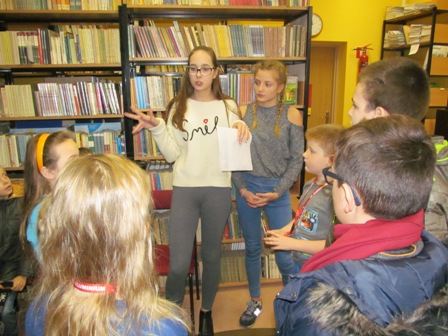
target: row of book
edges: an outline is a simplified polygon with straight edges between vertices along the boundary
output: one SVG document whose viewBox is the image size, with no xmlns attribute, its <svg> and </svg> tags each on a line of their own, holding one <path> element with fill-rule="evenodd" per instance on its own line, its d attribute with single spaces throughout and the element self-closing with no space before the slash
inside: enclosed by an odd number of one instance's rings
<svg viewBox="0 0 448 336">
<path fill-rule="evenodd" d="M 403 16 L 410 15 L 418 13 L 422 11 L 426 11 L 430 9 L 435 6 L 434 4 L 426 3 L 416 3 L 412 4 L 409 4 L 405 6 L 391 6 L 386 8 L 385 19 L 386 20 L 388 20 L 402 17 Z"/>
<path fill-rule="evenodd" d="M 149 178 L 150 176 L 151 186 L 151 190 L 172 190 L 173 188 L 173 176 L 171 171 L 164 171 L 158 172 L 154 171 L 152 172 L 148 172 Z"/>
<path fill-rule="evenodd" d="M 89 149 L 92 153 L 97 154 L 107 153 L 111 154 L 126 155 L 125 148 L 124 137 L 121 132 L 113 131 L 103 131 L 90 134 L 82 132 L 76 133 L 76 140 L 78 147 L 84 147 Z M 7 134 L 0 134 L 0 166 L 8 168 L 18 168 L 24 166 L 26 151 L 26 145 L 29 139 L 33 137 L 36 133 L 27 133 Z"/>
<path fill-rule="evenodd" d="M 2 0 L 0 3 L 0 10 L 117 10 L 118 6 L 122 4 L 122 0 Z"/>
<path fill-rule="evenodd" d="M 131 100 L 131 104 L 141 109 L 146 109 L 150 108 L 155 109 L 164 109 L 171 100 L 178 94 L 180 87 L 182 78 L 182 74 L 171 74 L 167 75 L 139 76 L 131 78 L 130 84 Z"/>
<path fill-rule="evenodd" d="M 221 282 L 247 282 L 247 276 L 245 262 L 245 250 L 230 250 L 224 249 L 221 253 Z M 262 278 L 269 279 L 277 279 L 282 277 L 275 260 L 275 254 L 268 251 L 264 251 L 261 260 Z"/>
<path fill-rule="evenodd" d="M 131 104 L 141 109 L 164 110 L 167 105 L 179 92 L 182 76 L 181 74 L 172 73 L 168 75 L 162 75 L 138 76 L 131 79 Z M 254 77 L 252 71 L 244 71 L 232 70 L 225 74 L 220 74 L 219 76 L 223 92 L 236 100 L 239 105 L 245 105 L 255 100 L 255 96 L 253 88 L 253 83 Z M 284 103 L 296 105 L 301 98 L 303 101 L 303 87 L 299 95 L 298 88 L 298 76 L 294 75 L 288 75 L 285 90 L 284 99 Z"/>
<path fill-rule="evenodd" d="M 189 6 L 187 5 L 202 6 L 254 6 L 256 7 L 263 6 L 284 7 L 282 6 L 291 7 L 305 7 L 309 6 L 309 0 L 127 0 L 128 5 L 144 5 L 148 6 L 161 5 L 182 5 Z"/>
<path fill-rule="evenodd" d="M 56 25 L 48 29 L 43 29 L 39 28 L 28 30 L 12 30 L 0 32 L 0 44 L 2 52 L 0 54 L 0 64 L 14 65 L 23 64 L 119 64 L 121 60 L 119 36 L 119 28 L 106 25 Z"/>
<path fill-rule="evenodd" d="M 122 93 L 122 88 L 121 83 L 116 83 L 106 80 L 101 80 L 95 77 L 57 77 L 45 79 L 45 83 L 18 85 L 7 85 L 0 87 L 0 117 L 13 117 L 52 116 L 80 116 L 84 115 L 123 114 Z"/>
<path fill-rule="evenodd" d="M 169 224 L 170 210 L 157 210 L 154 214 L 152 221 L 153 237 L 157 245 L 164 245 L 169 244 L 168 231 Z"/>
<path fill-rule="evenodd" d="M 230 213 L 224 232 L 223 239 L 226 240 L 239 239 L 243 238 L 241 229 L 238 217 L 238 213 L 235 206 L 234 202 L 232 206 L 233 207 Z"/>
<path fill-rule="evenodd" d="M 383 47 L 385 48 L 398 47 L 406 45 L 410 45 L 430 42 L 432 27 L 432 25 L 418 24 L 413 24 L 409 25 L 404 25 L 400 26 L 400 30 L 390 30 L 385 33 L 384 43 Z"/>
<path fill-rule="evenodd" d="M 130 38 L 128 43 L 131 58 L 164 58 L 187 57 L 192 49 L 200 45 L 211 47 L 218 57 L 306 57 L 306 44 L 307 30 L 305 26 L 289 24 L 281 27 L 264 26 L 257 24 L 242 24 L 214 25 L 197 23 L 193 25 L 179 25 L 178 21 L 173 21 L 173 26 L 167 27 L 156 26 L 153 20 L 144 20 L 142 25 L 129 25 L 128 30 Z"/>
<path fill-rule="evenodd" d="M 135 157 L 140 158 L 151 157 L 162 156 L 161 152 L 160 152 L 155 141 L 151 135 L 149 130 L 145 129 L 138 133 L 133 136 L 133 143 L 134 153 Z"/>
</svg>

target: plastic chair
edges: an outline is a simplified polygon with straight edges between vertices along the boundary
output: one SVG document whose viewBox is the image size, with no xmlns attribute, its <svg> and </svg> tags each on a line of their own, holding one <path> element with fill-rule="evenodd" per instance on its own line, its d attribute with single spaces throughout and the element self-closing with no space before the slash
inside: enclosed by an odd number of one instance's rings
<svg viewBox="0 0 448 336">
<path fill-rule="evenodd" d="M 194 296 L 193 279 L 193 275 L 195 276 L 196 294 L 197 301 L 200 299 L 199 289 L 198 268 L 197 256 L 196 245 L 196 239 L 195 239 L 190 265 L 187 277 L 188 278 L 189 290 L 190 306 L 191 320 L 194 328 L 195 323 L 194 304 Z M 162 275 L 166 276 L 168 274 L 170 257 L 168 245 L 156 245 L 155 249 L 156 261 L 156 271 L 158 275 Z"/>
</svg>

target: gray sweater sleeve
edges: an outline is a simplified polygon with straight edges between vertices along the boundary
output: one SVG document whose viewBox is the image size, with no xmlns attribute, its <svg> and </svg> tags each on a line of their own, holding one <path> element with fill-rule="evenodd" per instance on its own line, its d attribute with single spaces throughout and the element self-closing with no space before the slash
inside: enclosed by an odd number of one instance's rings
<svg viewBox="0 0 448 336">
<path fill-rule="evenodd" d="M 293 184 L 297 179 L 300 172 L 302 168 L 303 163 L 303 159 L 302 155 L 304 151 L 304 135 L 303 126 L 291 125 L 290 130 L 289 144 L 290 150 L 290 158 L 285 171 L 283 175 L 282 175 L 278 184 L 274 189 L 280 196 L 291 188 Z"/>
</svg>

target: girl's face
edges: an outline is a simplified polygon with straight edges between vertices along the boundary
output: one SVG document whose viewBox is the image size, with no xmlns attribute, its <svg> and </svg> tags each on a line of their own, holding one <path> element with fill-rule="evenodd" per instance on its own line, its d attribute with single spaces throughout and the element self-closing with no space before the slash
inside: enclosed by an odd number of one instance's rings
<svg viewBox="0 0 448 336">
<path fill-rule="evenodd" d="M 331 157 L 325 153 L 321 147 L 317 142 L 311 140 L 307 142 L 307 150 L 303 154 L 304 162 L 306 171 L 317 176 L 320 180 L 324 179 L 322 171 L 325 167 L 331 166 Z"/>
<path fill-rule="evenodd" d="M 0 167 L 0 199 L 5 199 L 9 197 L 12 194 L 13 190 L 11 182 L 6 172 L 3 168 Z"/>
<path fill-rule="evenodd" d="M 189 66 L 197 69 L 196 74 L 189 74 L 189 78 L 192 85 L 196 93 L 207 93 L 211 92 L 213 80 L 218 76 L 218 69 L 214 68 L 213 62 L 211 56 L 207 52 L 202 50 L 198 50 L 191 55 L 190 60 Z M 204 76 L 202 72 L 198 70 L 203 69 L 209 71 L 212 69 L 210 74 Z"/>
<path fill-rule="evenodd" d="M 259 106 L 270 107 L 276 105 L 278 102 L 278 94 L 281 93 L 285 86 L 284 84 L 278 84 L 278 76 L 275 70 L 260 70 L 255 74 L 254 89 Z"/>
<path fill-rule="evenodd" d="M 49 181 L 52 186 L 53 186 L 60 171 L 65 165 L 68 161 L 79 156 L 79 150 L 77 144 L 73 140 L 69 139 L 57 145 L 53 148 L 55 156 L 59 158 L 53 168 L 48 168 L 49 175 L 45 174 L 45 176 Z"/>
</svg>

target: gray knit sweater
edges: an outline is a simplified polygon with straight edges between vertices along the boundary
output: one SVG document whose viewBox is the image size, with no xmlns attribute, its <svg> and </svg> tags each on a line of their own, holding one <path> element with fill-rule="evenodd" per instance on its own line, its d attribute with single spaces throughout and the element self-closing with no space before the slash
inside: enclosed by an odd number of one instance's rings
<svg viewBox="0 0 448 336">
<path fill-rule="evenodd" d="M 251 148 L 251 156 L 254 170 L 248 173 L 259 177 L 274 178 L 280 178 L 279 182 L 273 191 L 281 195 L 289 190 L 294 182 L 295 182 L 302 167 L 303 161 L 302 155 L 304 150 L 304 136 L 303 127 L 291 123 L 288 119 L 287 112 L 290 105 L 285 105 L 282 110 L 279 122 L 281 136 L 277 137 L 274 132 L 276 117 L 277 106 L 270 107 L 268 108 L 257 106 L 257 121 L 258 125 L 256 129 L 251 128 L 252 139 Z M 244 177 L 244 172 L 232 172 L 232 180 L 238 192 L 242 188 L 246 188 Z M 243 119 L 248 126 L 252 127 L 254 118 L 252 111 L 253 104 L 249 104 Z"/>
</svg>

